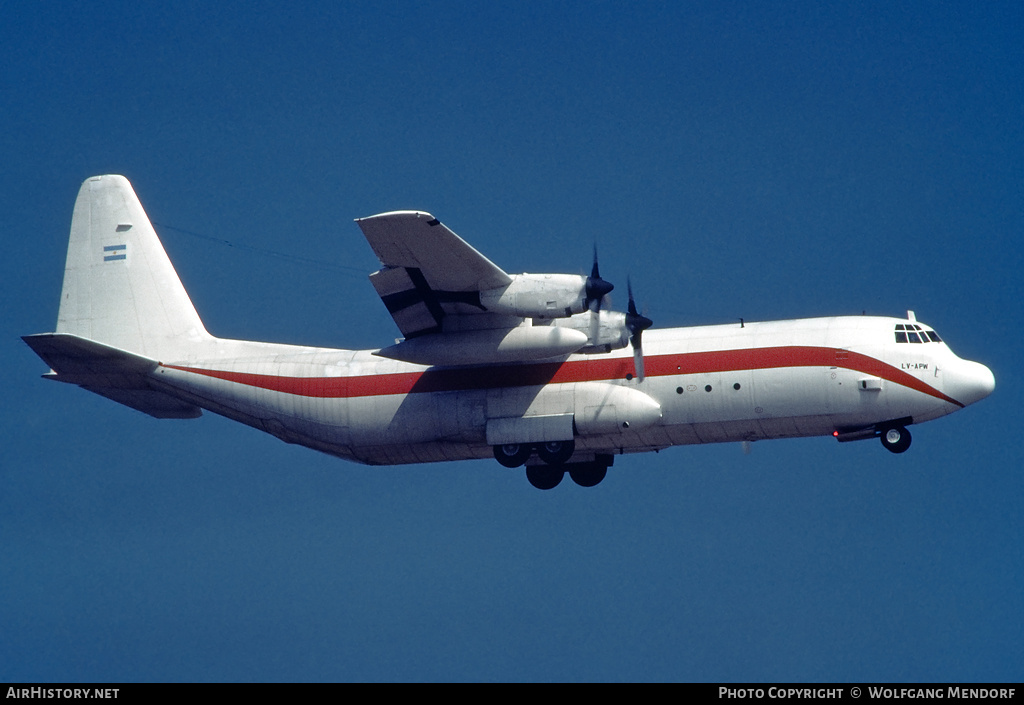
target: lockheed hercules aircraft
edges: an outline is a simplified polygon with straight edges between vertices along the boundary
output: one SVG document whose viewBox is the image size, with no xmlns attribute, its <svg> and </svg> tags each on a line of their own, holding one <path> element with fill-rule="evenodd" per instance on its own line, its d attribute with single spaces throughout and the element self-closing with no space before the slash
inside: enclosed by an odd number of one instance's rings
<svg viewBox="0 0 1024 705">
<path fill-rule="evenodd" d="M 43 377 L 73 384 L 158 418 L 195 418 L 205 409 L 292 442 L 348 460 L 374 465 L 432 462 L 492 457 L 507 468 L 525 467 L 529 483 L 546 490 L 558 485 L 566 473 L 581 486 L 597 485 L 618 454 L 656 451 L 676 445 L 831 435 L 841 442 L 877 437 L 893 453 L 904 453 L 912 443 L 908 426 L 950 414 L 990 395 L 995 385 L 993 373 L 981 364 L 958 358 L 932 328 L 914 319 L 858 316 L 648 330 L 653 322 L 639 313 L 630 290 L 626 313 L 603 310 L 612 285 L 600 277 L 596 254 L 590 275 L 507 274 L 427 212 L 393 211 L 355 221 L 383 266 L 368 277 L 405 338 L 379 350 L 354 351 L 224 339 L 207 333 L 129 182 L 123 176 L 107 175 L 86 179 L 75 203 L 56 331 L 23 338 L 52 369 Z"/>
</svg>

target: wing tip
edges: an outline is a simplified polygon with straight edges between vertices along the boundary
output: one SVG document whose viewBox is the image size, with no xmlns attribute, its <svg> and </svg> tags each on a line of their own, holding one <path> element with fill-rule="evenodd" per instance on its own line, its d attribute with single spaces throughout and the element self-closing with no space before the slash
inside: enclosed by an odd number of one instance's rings
<svg viewBox="0 0 1024 705">
<path fill-rule="evenodd" d="M 424 219 L 429 223 L 432 221 L 440 222 L 429 212 L 417 210 L 398 210 L 394 211 L 385 212 L 369 216 L 355 219 L 356 223 L 367 221 L 381 219 L 399 220 L 412 219 Z"/>
</svg>

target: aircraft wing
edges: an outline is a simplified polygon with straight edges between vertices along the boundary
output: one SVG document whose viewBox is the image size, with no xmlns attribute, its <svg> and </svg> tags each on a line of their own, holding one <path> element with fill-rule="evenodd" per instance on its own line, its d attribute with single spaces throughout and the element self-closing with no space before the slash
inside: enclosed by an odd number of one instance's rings
<svg viewBox="0 0 1024 705">
<path fill-rule="evenodd" d="M 512 278 L 430 214 L 417 211 L 396 211 L 363 218 L 356 221 L 384 268 L 370 276 L 371 281 L 406 339 L 440 331 L 442 319 L 449 314 L 463 315 L 486 312 L 480 303 L 479 292 L 509 285 Z"/>
</svg>

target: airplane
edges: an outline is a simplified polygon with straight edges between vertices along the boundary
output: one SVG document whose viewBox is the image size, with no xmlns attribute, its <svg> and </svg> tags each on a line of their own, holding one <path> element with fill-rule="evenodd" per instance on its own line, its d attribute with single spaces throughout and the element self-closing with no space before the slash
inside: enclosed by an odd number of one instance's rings
<svg viewBox="0 0 1024 705">
<path fill-rule="evenodd" d="M 75 202 L 56 331 L 22 338 L 51 369 L 43 378 L 70 383 L 157 418 L 196 418 L 204 409 L 297 444 L 357 463 L 383 465 L 493 458 L 505 468 L 524 468 L 529 483 L 542 490 L 556 487 L 566 475 L 585 488 L 600 484 L 617 455 L 661 450 L 678 445 L 832 436 L 840 442 L 877 438 L 889 452 L 904 453 L 912 443 L 908 426 L 944 416 L 986 398 L 996 386 L 993 374 L 985 365 L 957 357 L 931 326 L 918 322 L 912 310 L 905 318 L 849 316 L 659 329 L 638 311 L 630 285 L 626 312 L 604 310 L 613 285 L 600 277 L 596 249 L 590 275 L 507 274 L 428 212 L 394 211 L 355 220 L 382 266 L 368 277 L 404 338 L 378 350 L 334 349 L 217 338 L 207 332 L 129 181 L 119 174 L 87 178 Z"/>
</svg>

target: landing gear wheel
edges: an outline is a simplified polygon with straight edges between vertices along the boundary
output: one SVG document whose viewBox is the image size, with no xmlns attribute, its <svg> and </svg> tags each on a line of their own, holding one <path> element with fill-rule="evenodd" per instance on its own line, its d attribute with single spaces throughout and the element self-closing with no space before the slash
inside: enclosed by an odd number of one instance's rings
<svg viewBox="0 0 1024 705">
<path fill-rule="evenodd" d="M 558 466 L 534 465 L 526 468 L 526 476 L 531 485 L 538 489 L 547 490 L 554 488 L 562 481 L 564 474 L 564 470 Z"/>
<path fill-rule="evenodd" d="M 607 471 L 607 464 L 596 463 L 582 463 L 573 467 L 569 470 L 570 478 L 578 485 L 584 487 L 592 487 L 597 485 L 605 478 Z"/>
<path fill-rule="evenodd" d="M 883 447 L 893 453 L 899 454 L 905 452 L 910 446 L 912 441 L 910 432 L 904 427 L 900 426 L 894 426 L 882 430 L 880 437 Z"/>
<path fill-rule="evenodd" d="M 532 449 L 530 445 L 514 444 L 506 444 L 502 445 L 497 445 L 493 447 L 495 459 L 503 466 L 509 468 L 514 468 L 522 466 L 529 459 Z"/>
<path fill-rule="evenodd" d="M 567 441 L 556 441 L 540 443 L 537 447 L 537 453 L 539 458 L 549 465 L 562 465 L 573 455 L 575 448 L 575 443 L 572 439 Z"/>
</svg>

